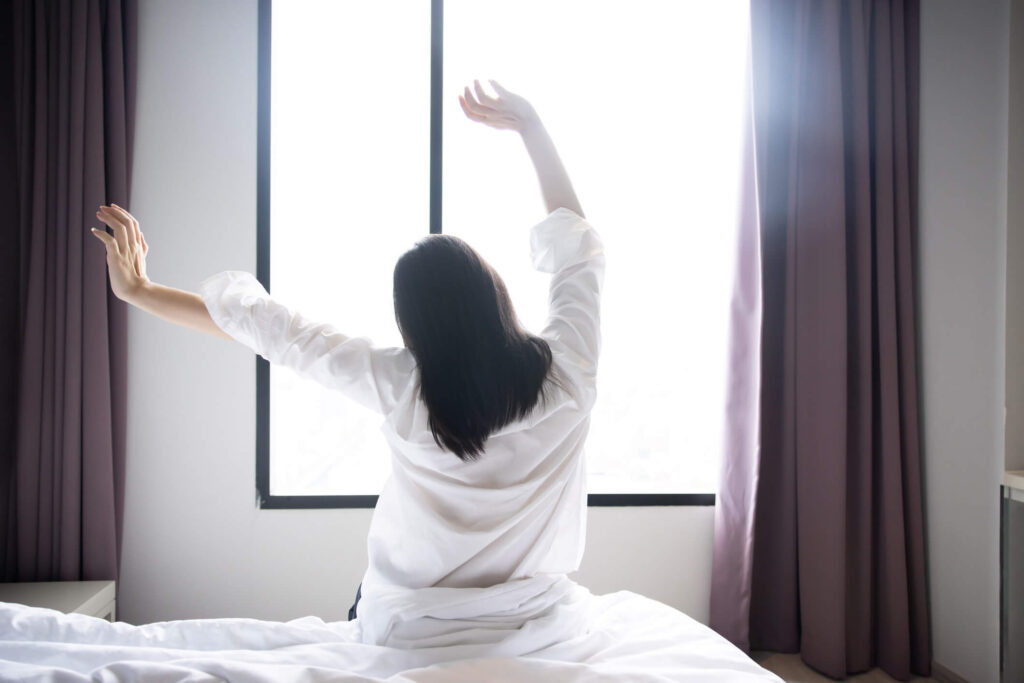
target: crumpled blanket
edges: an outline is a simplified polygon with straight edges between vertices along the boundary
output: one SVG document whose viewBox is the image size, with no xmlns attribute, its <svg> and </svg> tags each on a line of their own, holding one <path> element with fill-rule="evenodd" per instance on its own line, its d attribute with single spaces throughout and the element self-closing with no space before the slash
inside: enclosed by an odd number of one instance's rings
<svg viewBox="0 0 1024 683">
<path fill-rule="evenodd" d="M 9 603 L 0 603 L 0 681 L 240 681 L 250 682 L 310 681 L 466 682 L 537 681 L 581 682 L 600 681 L 780 681 L 719 635 L 679 611 L 651 599 L 626 591 L 596 597 L 568 579 L 554 587 L 561 596 L 539 614 L 531 614 L 514 629 L 499 617 L 489 620 L 430 617 L 393 623 L 389 646 L 365 644 L 360 620 L 329 623 L 312 616 L 283 623 L 237 618 L 171 621 L 137 626 Z"/>
</svg>

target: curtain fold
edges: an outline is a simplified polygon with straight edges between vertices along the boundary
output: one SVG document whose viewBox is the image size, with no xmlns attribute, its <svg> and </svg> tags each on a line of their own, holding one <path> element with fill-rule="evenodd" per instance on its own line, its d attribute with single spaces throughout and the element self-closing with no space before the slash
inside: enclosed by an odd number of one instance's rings
<svg viewBox="0 0 1024 683">
<path fill-rule="evenodd" d="M 17 432 L 17 403 L 20 339 L 20 268 L 21 256 L 19 222 L 19 203 L 17 187 L 17 159 L 15 137 L 15 125 L 13 50 L 13 11 L 0 11 L 0 201 L 7 209 L 4 237 L 0 242 L 0 321 L 0 383 L 0 461 L 0 580 L 8 579 L 8 558 L 14 555 L 14 535 L 8 532 L 14 520 L 14 466 Z"/>
<path fill-rule="evenodd" d="M 725 426 L 720 482 L 716 498 L 710 614 L 710 626 L 745 651 L 749 651 L 749 619 L 754 521 L 759 464 L 762 295 L 761 252 L 756 166 L 751 63 L 749 52 L 745 88 L 747 99 L 742 131 L 743 137 L 739 204 L 734 274 L 730 307 Z"/>
<path fill-rule="evenodd" d="M 9 68 L 8 101 L 13 120 L 9 128 L 14 154 L 3 170 L 12 176 L 17 220 L 7 223 L 6 242 L 18 245 L 15 293 L 5 292 L 5 326 L 17 330 L 17 388 L 3 397 L 5 413 L 17 416 L 0 487 L 9 493 L 0 531 L 5 581 L 108 579 L 117 578 L 123 506 L 125 406 L 125 309 L 107 287 L 105 254 L 87 234 L 98 205 L 115 202 L 128 207 L 134 110 L 136 47 L 136 8 L 132 0 L 15 0 L 4 12 L 11 39 Z"/>
<path fill-rule="evenodd" d="M 734 577 L 729 587 L 716 589 L 711 601 L 749 589 L 749 643 L 740 628 L 722 629 L 736 643 L 756 649 L 801 653 L 807 665 L 836 678 L 878 666 L 898 680 L 929 673 L 931 660 L 926 581 L 918 415 L 914 277 L 917 221 L 918 3 L 914 0 L 847 0 L 838 4 L 806 0 L 758 0 L 751 3 L 751 20 L 757 186 L 760 223 L 763 310 L 761 332 L 760 459 L 755 475 L 742 483 L 756 486 L 752 547 L 748 586 L 735 561 L 718 563 L 717 546 L 715 573 Z M 730 533 L 730 519 L 720 515 L 716 544 Z M 732 620 L 744 621 L 745 606 L 732 601 Z M 723 492 L 739 485 L 724 470 Z"/>
</svg>

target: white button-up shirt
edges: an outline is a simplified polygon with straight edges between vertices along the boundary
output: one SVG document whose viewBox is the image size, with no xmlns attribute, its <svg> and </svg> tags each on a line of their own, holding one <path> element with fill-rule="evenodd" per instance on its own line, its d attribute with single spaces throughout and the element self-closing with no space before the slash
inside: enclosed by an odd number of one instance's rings
<svg viewBox="0 0 1024 683">
<path fill-rule="evenodd" d="M 379 497 L 368 537 L 369 564 L 363 583 L 359 615 L 364 624 L 364 640 L 380 644 L 397 639 L 393 626 L 425 617 L 436 619 L 485 619 L 494 614 L 529 616 L 567 593 L 569 583 L 564 575 L 578 569 L 584 548 L 586 520 L 586 482 L 583 449 L 596 392 L 596 369 L 600 346 L 599 305 L 605 258 L 599 236 L 584 219 L 565 208 L 556 210 L 532 229 L 530 243 L 534 267 L 551 275 L 549 319 L 540 335 L 549 343 L 553 355 L 552 380 L 545 384 L 545 397 L 526 418 L 509 424 L 488 437 L 481 458 L 465 462 L 436 444 L 428 425 L 428 411 L 419 394 L 417 363 L 406 348 L 378 348 L 365 338 L 348 336 L 331 325 L 314 322 L 270 297 L 252 275 L 229 270 L 203 281 L 200 292 L 214 320 L 224 331 L 273 363 L 284 365 L 381 413 L 384 435 L 390 445 L 392 472 Z"/>
</svg>

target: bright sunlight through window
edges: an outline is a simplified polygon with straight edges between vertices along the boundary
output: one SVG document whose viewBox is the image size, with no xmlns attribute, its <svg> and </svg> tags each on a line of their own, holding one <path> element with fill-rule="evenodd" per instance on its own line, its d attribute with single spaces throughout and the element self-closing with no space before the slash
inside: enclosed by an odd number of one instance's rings
<svg viewBox="0 0 1024 683">
<path fill-rule="evenodd" d="M 696 493 L 716 490 L 723 423 L 727 329 L 737 209 L 747 23 L 746 2 L 531 0 L 512 3 L 448 0 L 444 4 L 443 140 L 443 231 L 465 238 L 503 275 L 523 324 L 537 332 L 545 321 L 548 278 L 530 269 L 528 229 L 546 215 L 533 171 L 518 136 L 468 122 L 457 103 L 457 93 L 474 79 L 492 79 L 532 100 L 558 146 L 588 218 L 605 240 L 608 263 L 602 312 L 603 345 L 597 403 L 586 448 L 590 493 Z M 377 345 L 400 345 L 392 308 L 391 275 L 398 256 L 428 231 L 430 130 L 430 3 L 424 0 L 399 2 L 292 0 L 272 6 L 271 267 L 273 296 L 350 334 L 370 337 Z M 378 494 L 391 467 L 379 416 L 284 369 L 271 368 L 270 483 L 272 495 Z"/>
</svg>

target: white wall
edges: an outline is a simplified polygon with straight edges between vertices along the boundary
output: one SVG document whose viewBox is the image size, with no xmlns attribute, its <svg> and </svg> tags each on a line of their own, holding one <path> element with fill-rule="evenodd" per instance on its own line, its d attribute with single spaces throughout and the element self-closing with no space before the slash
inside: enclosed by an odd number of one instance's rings
<svg viewBox="0 0 1024 683">
<path fill-rule="evenodd" d="M 133 310 L 129 316 L 129 390 L 127 487 L 119 617 L 137 623 L 176 618 L 227 616 L 285 619 L 314 614 L 330 619 L 343 619 L 366 564 L 365 541 L 371 510 L 259 510 L 255 507 L 254 478 L 255 399 L 254 356 L 243 347 L 173 327 Z M 146 0 L 140 4 L 139 83 L 132 211 L 138 216 L 150 247 L 149 272 L 157 282 L 193 290 L 205 276 L 223 269 L 255 270 L 256 134 L 256 1 Z M 667 602 L 706 622 L 710 585 L 713 509 L 691 508 L 591 509 L 587 553 L 577 579 L 597 593 L 627 588 Z"/>
<path fill-rule="evenodd" d="M 973 2 L 958 0 L 930 0 L 921 3 L 920 322 L 926 515 L 934 659 L 974 683 L 998 681 L 998 493 L 1003 463 L 1006 261 L 1008 0 Z"/>
<path fill-rule="evenodd" d="M 1024 192 L 1018 190 L 1024 188 L 1024 0 L 1012 0 L 1010 29 L 1008 131 L 1008 164 L 1007 187 L 1019 189 L 1007 193 L 1006 311 L 1006 470 L 1024 470 Z"/>
</svg>

